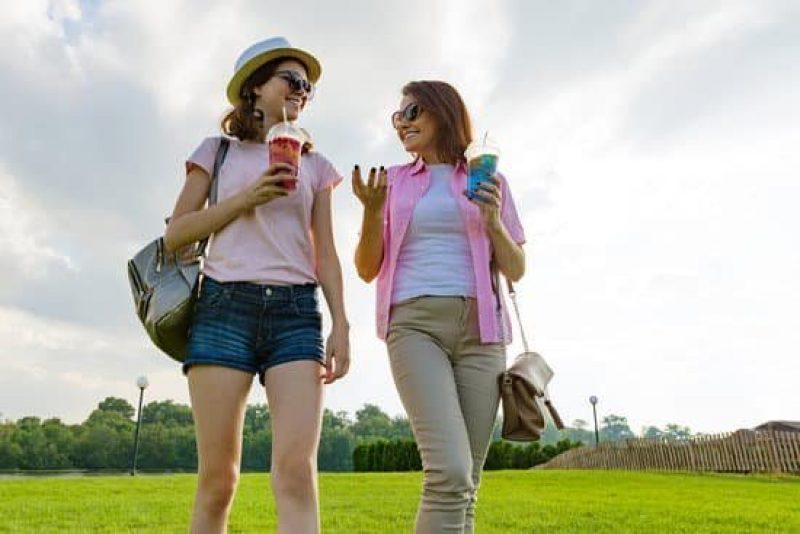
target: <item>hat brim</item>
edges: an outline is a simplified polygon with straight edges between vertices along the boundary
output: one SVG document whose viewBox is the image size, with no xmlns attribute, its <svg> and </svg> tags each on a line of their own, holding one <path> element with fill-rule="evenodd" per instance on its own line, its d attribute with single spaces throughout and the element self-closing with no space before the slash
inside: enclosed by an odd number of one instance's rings
<svg viewBox="0 0 800 534">
<path fill-rule="evenodd" d="M 251 75 L 259 68 L 270 61 L 277 59 L 295 59 L 303 63 L 306 68 L 308 78 L 311 83 L 317 83 L 321 75 L 321 66 L 318 60 L 310 54 L 302 50 L 295 48 L 280 48 L 267 51 L 252 58 L 239 69 L 233 76 L 228 84 L 226 92 L 228 99 L 234 106 L 241 102 L 240 90 L 243 84 L 247 79 Z"/>
</svg>

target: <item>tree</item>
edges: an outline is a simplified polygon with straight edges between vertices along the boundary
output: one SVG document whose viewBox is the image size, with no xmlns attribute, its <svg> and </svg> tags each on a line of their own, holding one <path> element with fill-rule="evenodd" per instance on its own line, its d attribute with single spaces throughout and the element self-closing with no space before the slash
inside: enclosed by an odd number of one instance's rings
<svg viewBox="0 0 800 534">
<path fill-rule="evenodd" d="M 97 417 L 93 423 L 86 422 L 76 436 L 75 451 L 74 455 L 75 461 L 75 467 L 90 469 L 128 469 L 129 465 L 132 442 L 132 425 L 127 431 L 104 424 L 101 417 Z M 121 418 L 120 414 L 105 414 L 107 418 Z"/>
<path fill-rule="evenodd" d="M 108 397 L 100 402 L 97 409 L 104 412 L 117 413 L 127 419 L 132 419 L 135 412 L 134 407 L 124 399 L 112 397 Z"/>
<path fill-rule="evenodd" d="M 683 426 L 676 424 L 667 424 L 664 430 L 664 435 L 671 439 L 686 439 L 692 436 L 691 429 L 687 426 Z"/>
<path fill-rule="evenodd" d="M 352 432 L 357 439 L 383 438 L 391 438 L 393 427 L 391 420 L 388 415 L 381 410 L 378 406 L 371 404 L 365 404 L 364 407 L 356 412 L 356 421 L 352 426 Z"/>
<path fill-rule="evenodd" d="M 255 432 L 270 428 L 271 418 L 267 404 L 261 404 L 249 405 L 246 407 L 244 423 L 244 430 L 246 434 L 248 431 Z"/>
<path fill-rule="evenodd" d="M 170 399 L 165 401 L 154 401 L 149 403 L 143 408 L 142 419 L 142 425 L 149 424 L 160 423 L 169 426 L 180 426 L 193 425 L 193 415 L 190 407 L 182 404 L 177 404 Z"/>
<path fill-rule="evenodd" d="M 575 419 L 570 427 L 565 428 L 561 433 L 564 438 L 574 442 L 579 442 L 587 444 L 594 442 L 594 434 L 593 430 L 589 429 L 588 424 L 585 420 L 579 419 Z"/>
<path fill-rule="evenodd" d="M 72 467 L 73 463 L 72 459 L 75 443 L 75 439 L 74 434 L 70 428 L 65 425 L 57 418 L 53 418 L 44 421 L 41 428 L 44 435 L 47 446 L 45 452 L 44 463 L 46 469 L 66 469 Z"/>
<path fill-rule="evenodd" d="M 587 428 L 588 424 L 585 420 L 581 419 L 575 419 L 572 424 L 571 427 L 577 430 L 583 430 Z"/>
<path fill-rule="evenodd" d="M 368 471 L 369 467 L 368 462 L 368 451 L 369 445 L 365 443 L 362 443 L 355 446 L 353 453 L 353 470 L 357 472 L 363 472 Z"/>
<path fill-rule="evenodd" d="M 546 424 L 539 441 L 544 445 L 550 444 L 554 444 L 563 439 L 562 435 L 562 431 L 559 431 L 552 422 L 548 421 Z"/>
<path fill-rule="evenodd" d="M 353 453 L 356 441 L 350 429 L 351 424 L 346 412 L 340 411 L 335 413 L 328 409 L 324 409 L 322 430 L 318 454 L 318 463 L 320 470 L 331 471 L 349 471 L 353 469 Z"/>
<path fill-rule="evenodd" d="M 408 418 L 401 416 L 396 416 L 391 422 L 392 427 L 391 434 L 393 439 L 406 439 L 413 438 L 413 433 Z"/>
<path fill-rule="evenodd" d="M 652 426 L 648 426 L 643 428 L 642 433 L 642 437 L 648 439 L 652 439 L 663 438 L 664 434 L 658 427 Z"/>
<path fill-rule="evenodd" d="M 159 421 L 146 426 L 142 425 L 141 439 L 137 462 L 138 468 L 145 469 L 172 470 L 194 470 L 197 466 L 196 445 L 193 427 L 186 425 L 165 424 Z"/>
<path fill-rule="evenodd" d="M 611 414 L 603 418 L 601 429 L 602 439 L 609 441 L 617 441 L 635 437 L 628 425 L 626 417 Z"/>
<path fill-rule="evenodd" d="M 255 431 L 246 429 L 244 433 L 241 468 L 245 470 L 252 470 L 263 471 L 271 469 L 272 437 L 271 427 L 267 426 Z"/>
</svg>

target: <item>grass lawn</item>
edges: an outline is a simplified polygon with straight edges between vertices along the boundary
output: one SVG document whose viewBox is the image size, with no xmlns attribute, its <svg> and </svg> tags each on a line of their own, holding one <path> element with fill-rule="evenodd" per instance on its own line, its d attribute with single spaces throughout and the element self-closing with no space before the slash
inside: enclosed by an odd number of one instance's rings
<svg viewBox="0 0 800 534">
<path fill-rule="evenodd" d="M 783 477 L 587 471 L 502 471 L 485 473 L 478 504 L 477 533 L 569 532 L 610 533 L 800 532 L 800 477 Z M 0 480 L 0 532 L 186 532 L 195 482 L 194 475 L 140 475 L 136 477 L 120 476 Z M 320 478 L 323 531 L 327 533 L 411 533 L 421 482 L 421 473 L 322 474 Z M 229 532 L 271 532 L 275 530 L 275 513 L 266 474 L 243 474 L 232 514 Z"/>
</svg>

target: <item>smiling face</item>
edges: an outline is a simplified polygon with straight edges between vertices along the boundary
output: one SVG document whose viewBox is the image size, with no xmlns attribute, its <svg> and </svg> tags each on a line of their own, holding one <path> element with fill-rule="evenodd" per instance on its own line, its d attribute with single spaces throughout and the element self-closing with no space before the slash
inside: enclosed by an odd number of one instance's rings
<svg viewBox="0 0 800 534">
<path fill-rule="evenodd" d="M 393 124 L 397 134 L 406 151 L 417 155 L 430 164 L 439 163 L 437 152 L 437 124 L 432 114 L 418 105 L 413 95 L 404 95 L 400 103 L 399 112 L 393 116 Z M 411 112 L 413 104 L 418 106 L 418 111 L 415 118 Z"/>
<path fill-rule="evenodd" d="M 283 119 L 283 110 L 285 106 L 288 121 L 296 120 L 307 103 L 310 95 L 300 87 L 294 88 L 288 78 L 295 77 L 307 81 L 307 74 L 305 66 L 297 60 L 288 59 L 279 63 L 276 68 L 275 73 L 267 82 L 254 88 L 252 92 L 256 95 L 255 107 L 263 112 L 268 123 L 273 124 Z"/>
</svg>

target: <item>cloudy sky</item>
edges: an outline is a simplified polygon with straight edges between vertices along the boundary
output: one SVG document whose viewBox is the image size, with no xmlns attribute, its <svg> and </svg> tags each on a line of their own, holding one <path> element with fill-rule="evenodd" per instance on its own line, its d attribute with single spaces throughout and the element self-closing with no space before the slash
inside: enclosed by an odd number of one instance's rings
<svg viewBox="0 0 800 534">
<path fill-rule="evenodd" d="M 552 393 L 566 421 L 591 418 L 589 395 L 600 397 L 599 412 L 627 415 L 633 429 L 676 422 L 704 432 L 726 431 L 772 419 L 800 419 L 800 311 L 800 248 L 798 244 L 800 185 L 800 4 L 792 1 L 506 1 L 442 0 L 295 2 L 240 0 L 29 0 L 6 3 L 0 25 L 0 415 L 13 420 L 28 414 L 81 422 L 102 398 L 112 395 L 137 400 L 136 376 L 150 377 L 146 399 L 189 400 L 179 367 L 151 347 L 133 313 L 124 263 L 140 246 L 159 233 L 183 182 L 183 161 L 204 136 L 213 135 L 226 106 L 224 89 L 238 53 L 254 41 L 279 34 L 316 53 L 325 68 L 316 99 L 301 120 L 320 148 L 346 177 L 355 162 L 365 166 L 407 161 L 388 121 L 404 82 L 415 79 L 446 79 L 462 90 L 478 131 L 490 130 L 504 149 L 500 165 L 509 180 L 528 235 L 528 271 L 519 288 L 524 321 L 536 346 L 556 370 Z M 361 213 L 347 182 L 335 191 L 336 237 L 345 272 L 346 300 L 352 325 L 353 367 L 348 379 L 328 388 L 327 406 L 352 412 L 368 401 L 392 413 L 401 414 L 382 343 L 374 336 L 374 288 L 359 281 L 351 262 Z M 263 392 L 254 386 L 251 402 L 263 402 Z"/>
</svg>

